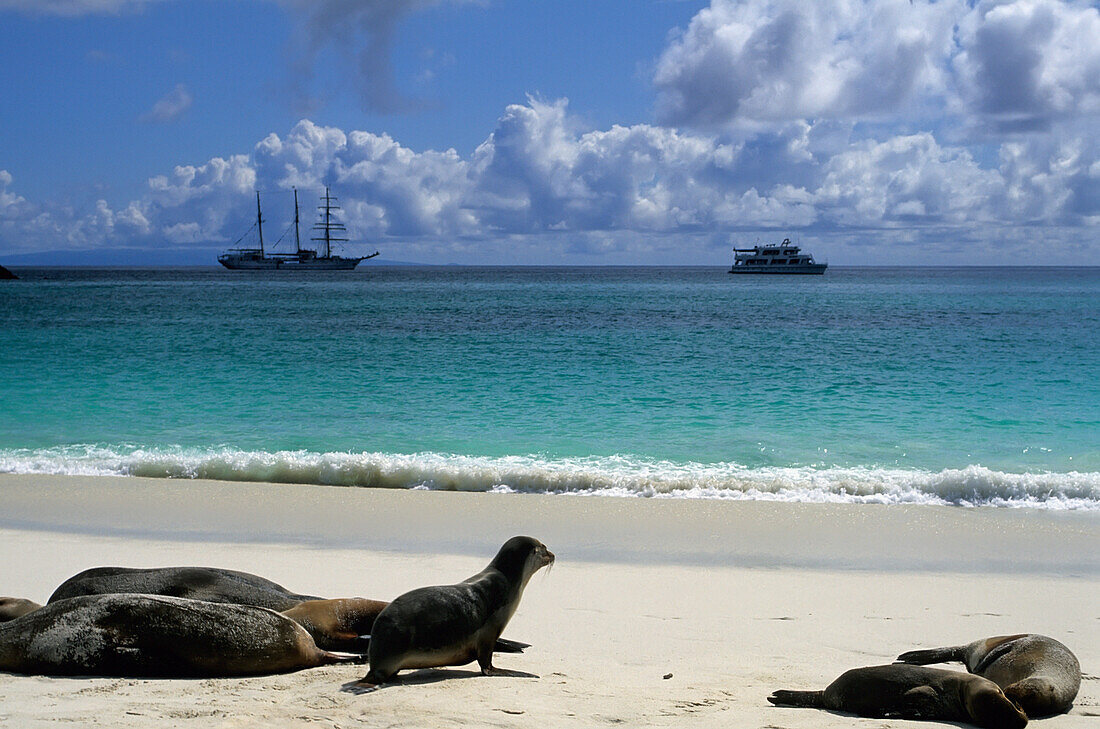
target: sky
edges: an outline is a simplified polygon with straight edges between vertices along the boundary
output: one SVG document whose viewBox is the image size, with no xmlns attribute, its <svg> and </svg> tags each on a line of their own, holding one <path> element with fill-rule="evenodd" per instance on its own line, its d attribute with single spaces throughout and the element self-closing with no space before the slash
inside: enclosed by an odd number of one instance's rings
<svg viewBox="0 0 1100 729">
<path fill-rule="evenodd" d="M 345 254 L 381 252 L 380 260 L 449 264 L 729 265 L 732 247 L 791 238 L 822 260 L 841 265 L 1100 265 L 1100 7 L 1076 0 L 375 0 L 0 0 L 0 263 L 45 260 L 214 263 L 215 254 L 239 241 L 254 222 L 257 190 L 264 205 L 265 240 L 278 239 L 292 218 L 295 187 L 307 222 L 325 185 L 338 197 L 351 239 Z"/>
</svg>

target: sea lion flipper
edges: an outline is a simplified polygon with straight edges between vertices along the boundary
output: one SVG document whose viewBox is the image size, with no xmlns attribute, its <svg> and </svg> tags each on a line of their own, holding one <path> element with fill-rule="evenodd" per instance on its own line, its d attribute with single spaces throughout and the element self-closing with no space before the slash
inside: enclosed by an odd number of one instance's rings
<svg viewBox="0 0 1100 729">
<path fill-rule="evenodd" d="M 780 706 L 805 707 L 811 707 L 824 708 L 824 691 L 819 691 L 775 690 L 767 699 L 770 703 Z"/>
<path fill-rule="evenodd" d="M 894 662 L 921 665 L 956 661 L 964 663 L 966 646 L 955 646 L 911 651 L 903 653 L 896 658 Z"/>
<path fill-rule="evenodd" d="M 530 647 L 530 644 L 499 638 L 494 647 L 494 652 L 503 653 L 522 653 L 524 649 Z"/>
</svg>

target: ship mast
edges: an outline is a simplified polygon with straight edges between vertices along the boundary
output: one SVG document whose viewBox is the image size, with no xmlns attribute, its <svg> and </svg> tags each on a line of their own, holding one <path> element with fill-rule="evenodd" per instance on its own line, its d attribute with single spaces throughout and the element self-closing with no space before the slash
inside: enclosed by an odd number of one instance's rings
<svg viewBox="0 0 1100 729">
<path fill-rule="evenodd" d="M 294 188 L 295 217 L 294 218 L 296 251 L 299 255 L 301 251 L 299 232 L 299 215 L 298 200 L 296 188 Z"/>
<path fill-rule="evenodd" d="M 259 238 L 261 257 L 264 257 L 264 248 L 262 232 L 262 221 L 260 205 L 260 197 L 258 189 L 256 192 L 257 208 L 257 226 Z"/>
<path fill-rule="evenodd" d="M 318 209 L 322 211 L 322 221 L 312 227 L 322 232 L 322 236 L 311 239 L 324 242 L 326 259 L 331 257 L 331 242 L 347 242 L 348 238 L 332 236 L 333 232 L 346 232 L 346 226 L 335 218 L 332 214 L 333 210 L 342 209 L 332 203 L 337 199 L 330 195 L 329 187 L 326 186 L 322 204 Z"/>
</svg>

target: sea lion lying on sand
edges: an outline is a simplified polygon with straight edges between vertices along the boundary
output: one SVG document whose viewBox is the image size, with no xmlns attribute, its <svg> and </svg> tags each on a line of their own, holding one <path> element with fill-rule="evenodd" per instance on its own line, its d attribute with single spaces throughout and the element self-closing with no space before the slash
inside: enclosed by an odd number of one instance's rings
<svg viewBox="0 0 1100 729">
<path fill-rule="evenodd" d="M 1036 718 L 1069 711 L 1080 687 L 1081 673 L 1079 661 L 1065 645 L 1049 637 L 1035 634 L 1019 634 L 982 639 L 966 645 L 912 651 L 899 655 L 897 661 L 910 664 L 924 664 L 957 661 L 963 662 L 969 671 L 992 681 L 1000 687 L 1006 696 L 1021 706 L 1029 717 Z"/>
<path fill-rule="evenodd" d="M 48 603 L 77 596 L 114 593 L 164 595 L 212 602 L 263 607 L 278 611 L 287 610 L 306 600 L 319 600 L 324 598 L 291 592 L 279 584 L 253 574 L 226 569 L 205 567 L 169 567 L 140 569 L 120 567 L 98 567 L 83 571 L 62 583 L 49 598 Z"/>
<path fill-rule="evenodd" d="M 844 673 L 822 691 L 803 691 L 777 690 L 768 699 L 771 703 L 781 706 L 820 708 L 852 713 L 865 717 L 940 720 L 965 722 L 989 729 L 1020 729 L 1027 724 L 1029 718 L 993 682 L 975 675 L 955 671 L 902 664 L 855 668 Z"/>
<path fill-rule="evenodd" d="M 553 563 L 554 555 L 539 541 L 531 537 L 517 536 L 507 541 L 484 570 L 459 584 L 419 588 L 399 596 L 378 615 L 372 630 L 369 652 L 369 673 L 356 684 L 361 688 L 368 688 L 390 681 L 401 669 L 464 665 L 476 659 L 485 675 L 506 674 L 492 666 L 492 653 L 500 635 L 517 608 L 524 589 L 530 578 L 538 569 Z"/>
<path fill-rule="evenodd" d="M 0 670 L 28 674 L 133 677 L 218 677 L 281 673 L 351 660 L 354 656 L 342 656 L 320 649 L 302 626 L 284 615 L 265 608 L 141 594 L 105 594 L 62 599 L 0 625 Z"/>
</svg>

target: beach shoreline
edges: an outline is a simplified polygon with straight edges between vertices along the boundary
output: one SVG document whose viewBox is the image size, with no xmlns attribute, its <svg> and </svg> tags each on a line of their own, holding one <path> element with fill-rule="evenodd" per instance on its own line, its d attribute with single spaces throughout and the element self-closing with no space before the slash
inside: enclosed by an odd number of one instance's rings
<svg viewBox="0 0 1100 729">
<path fill-rule="evenodd" d="M 102 723 L 121 727 L 378 726 L 598 726 L 624 722 L 639 726 L 859 727 L 868 721 L 826 712 L 771 707 L 765 697 L 776 688 L 820 688 L 848 668 L 888 662 L 902 651 L 1016 632 L 1039 632 L 1058 638 L 1077 653 L 1086 677 L 1072 712 L 1039 723 L 1052 729 L 1092 725 L 1100 713 L 1100 624 L 1095 597 L 1100 587 L 1100 516 L 1090 512 L 956 507 L 806 504 L 416 491 L 112 477 L 78 477 L 0 474 L 0 547 L 8 558 L 0 577 L 0 593 L 43 602 L 64 578 L 96 565 L 155 566 L 201 564 L 257 572 L 299 592 L 388 599 L 416 586 L 459 581 L 482 568 L 505 538 L 522 532 L 540 538 L 559 556 L 553 570 L 535 576 L 504 636 L 533 644 L 524 654 L 499 657 L 498 665 L 535 674 L 540 678 L 480 678 L 472 667 L 417 672 L 401 685 L 360 697 L 340 690 L 366 672 L 363 666 L 331 666 L 282 676 L 184 681 L 4 676 L 0 684 L 0 724 L 23 727 Z M 876 727 L 930 726 L 888 719 Z"/>
</svg>

